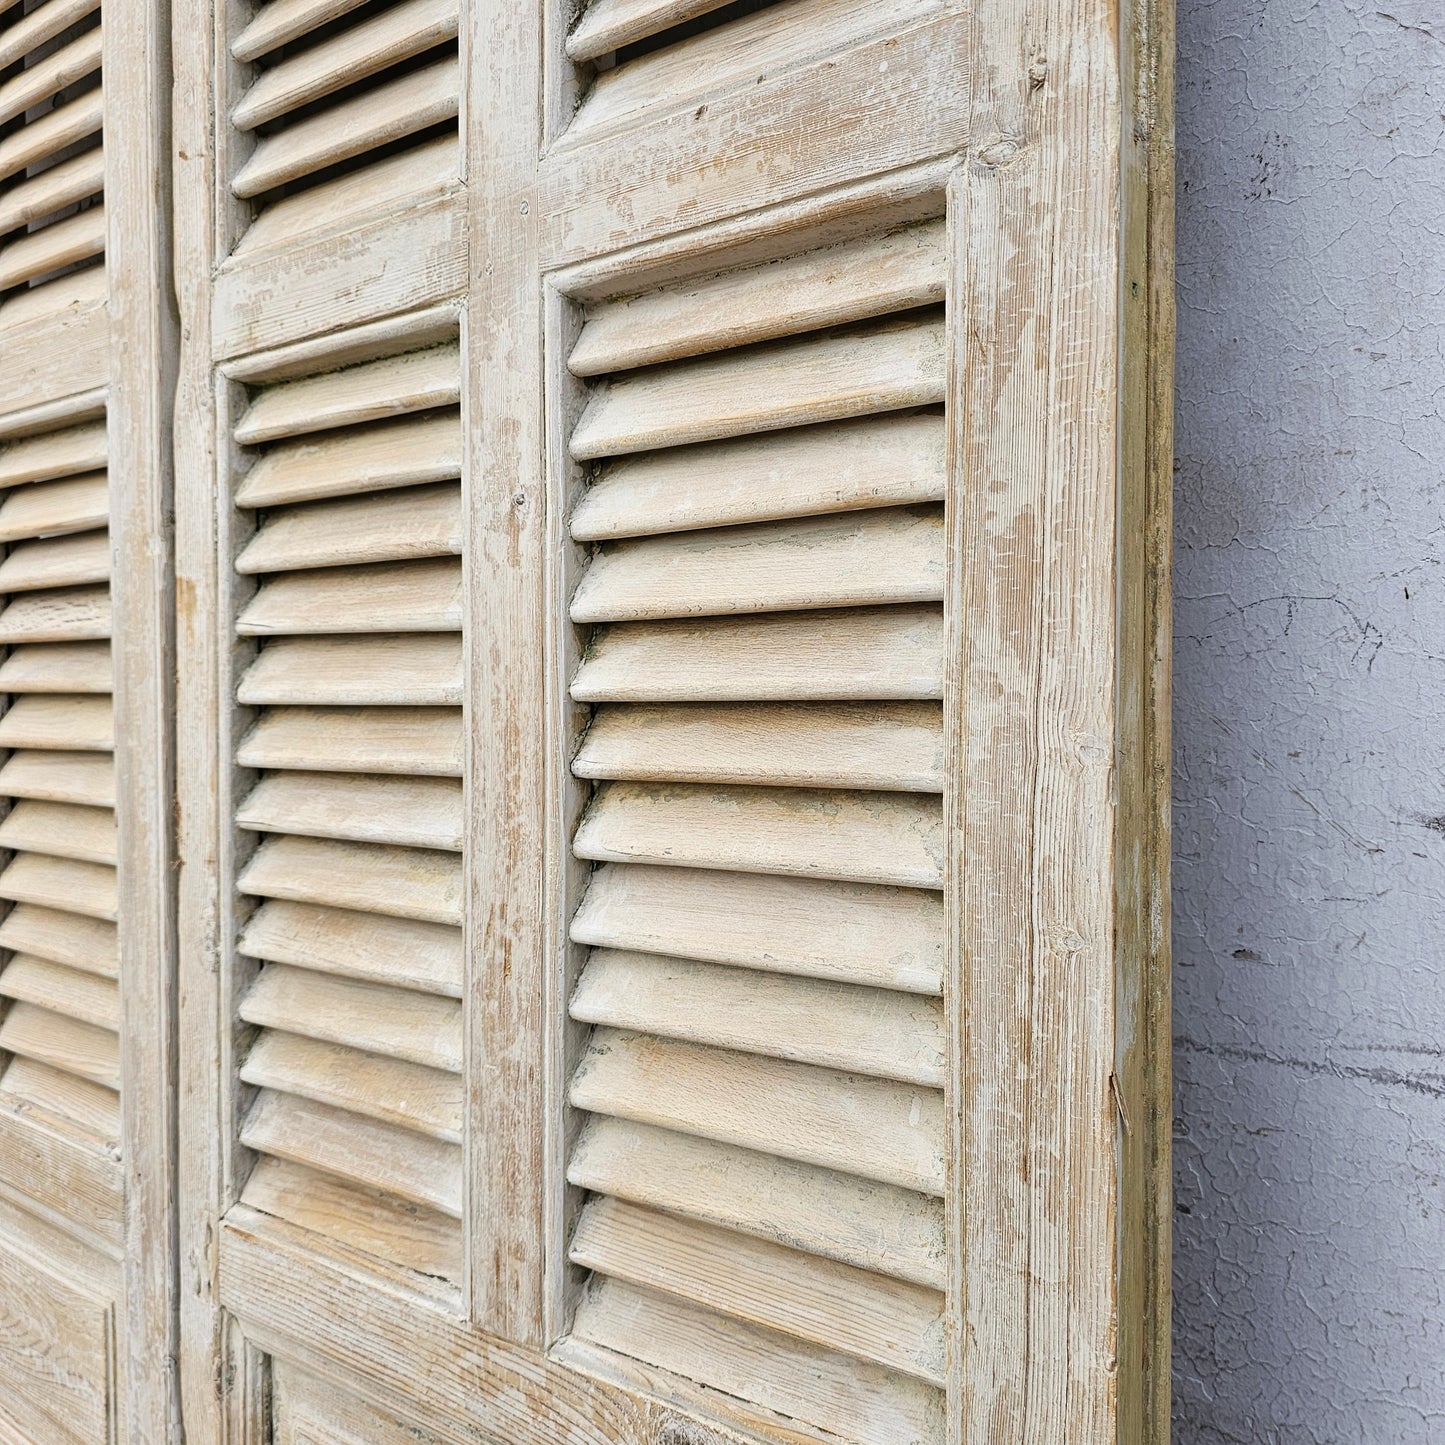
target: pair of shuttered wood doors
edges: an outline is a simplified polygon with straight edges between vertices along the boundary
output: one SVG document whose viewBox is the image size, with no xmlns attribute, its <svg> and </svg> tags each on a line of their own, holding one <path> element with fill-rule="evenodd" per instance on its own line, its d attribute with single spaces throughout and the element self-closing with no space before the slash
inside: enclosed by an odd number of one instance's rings
<svg viewBox="0 0 1445 1445">
<path fill-rule="evenodd" d="M 0 898 L 0 1440 L 54 1442 L 850 1442 L 855 1445 L 1164 1439 L 1167 1428 L 1167 1109 L 1165 624 L 1168 451 L 1168 16 L 1161 4 L 1001 0 L 591 0 L 585 7 L 478 0 L 283 0 L 165 8 L 150 0 L 0 0 L 0 748 Z"/>
</svg>

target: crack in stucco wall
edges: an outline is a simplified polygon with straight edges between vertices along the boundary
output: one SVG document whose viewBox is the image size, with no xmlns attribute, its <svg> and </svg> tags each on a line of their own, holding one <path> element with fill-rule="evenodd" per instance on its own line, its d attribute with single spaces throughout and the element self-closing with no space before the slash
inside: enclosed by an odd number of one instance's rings
<svg viewBox="0 0 1445 1445">
<path fill-rule="evenodd" d="M 1445 1441 L 1445 683 L 1445 19 L 1439 0 L 1179 0 L 1179 285 L 1175 756 L 1176 1080 L 1175 1441 L 1182 1445 L 1424 1445 Z"/>
</svg>

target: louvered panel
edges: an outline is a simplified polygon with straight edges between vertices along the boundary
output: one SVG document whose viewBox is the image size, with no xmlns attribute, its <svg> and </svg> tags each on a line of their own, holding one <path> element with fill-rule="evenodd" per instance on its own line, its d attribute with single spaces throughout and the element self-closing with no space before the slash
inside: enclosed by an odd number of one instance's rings
<svg viewBox="0 0 1445 1445">
<path fill-rule="evenodd" d="M 111 629 L 106 422 L 82 419 L 10 442 L 0 454 L 0 540 L 7 544 L 0 566 L 0 641 L 10 644 L 0 668 L 0 690 L 8 695 L 0 726 L 0 746 L 12 750 L 0 770 L 0 796 L 10 803 L 0 824 L 0 846 L 14 854 L 0 876 L 0 896 L 12 902 L 0 926 L 0 946 L 11 952 L 0 976 L 0 996 L 11 1001 L 0 1028 L 0 1049 L 12 1056 L 0 1077 L 0 1095 L 21 1100 L 108 1142 L 118 1135 L 118 985 L 114 725 L 109 639 Z M 36 219 L 40 196 L 56 207 L 81 199 L 65 187 L 98 184 L 100 151 L 87 150 L 5 193 L 25 221 Z M 16 278 L 5 267 L 22 250 L 79 224 L 103 236 L 104 214 L 96 207 L 47 225 L 0 251 L 0 286 Z M 100 36 L 94 29 L 55 54 L 89 45 Z M 96 7 L 70 5 L 79 20 Z M 50 0 L 30 20 L 61 2 Z"/>
<path fill-rule="evenodd" d="M 577 1335 L 857 1441 L 941 1438 L 945 1031 L 942 998 L 946 832 L 943 818 L 944 374 L 945 230 L 932 220 L 593 304 L 568 364 L 589 386 L 569 442 L 573 459 L 594 465 L 572 516 L 574 542 L 592 548 L 569 599 L 567 622 L 587 630 L 570 695 L 595 707 L 571 768 L 593 787 L 571 840 L 576 858 L 597 864 L 571 924 L 572 941 L 589 947 L 568 1005 L 572 1019 L 593 1029 L 572 1073 L 569 1101 L 587 1116 L 567 1177 L 589 1193 L 570 1242 L 572 1261 L 594 1272 L 573 1324 Z M 763 15 L 807 10 L 785 5 L 672 46 L 678 53 L 734 30 L 764 44 Z M 589 105 L 632 66 L 674 63 L 666 51 L 622 64 Z M 828 7 L 827 24 L 849 24 L 850 7 Z"/>
<path fill-rule="evenodd" d="M 740 16 L 700 29 L 695 19 L 723 9 L 721 3 L 660 3 L 656 0 L 592 0 L 569 38 L 568 50 L 573 60 L 593 60 L 620 50 L 614 66 L 599 70 L 572 127 L 580 138 L 611 130 L 654 109 L 685 107 L 703 94 L 729 87 L 757 83 L 830 50 L 839 49 L 882 31 L 893 31 L 928 8 L 926 0 L 777 0 Z"/>
<path fill-rule="evenodd" d="M 940 710 L 926 702 L 870 705 L 840 704 L 607 705 L 598 708 L 572 767 L 583 778 L 942 792 L 943 732 Z"/>
<path fill-rule="evenodd" d="M 283 375 L 253 388 L 236 427 L 236 441 L 254 449 L 236 499 L 260 524 L 235 566 L 258 585 L 236 622 L 240 637 L 266 639 L 238 683 L 238 701 L 257 710 L 238 747 L 238 762 L 260 772 L 237 806 L 234 823 L 261 838 L 238 883 L 258 904 L 242 928 L 239 949 L 263 964 L 239 1006 L 239 1018 L 256 1032 L 240 1068 L 243 1081 L 259 1091 L 241 1137 L 288 1181 L 265 1205 L 301 1227 L 315 1229 L 330 1200 L 344 1201 L 343 1238 L 368 1242 L 397 1264 L 415 1259 L 411 1213 L 421 1207 L 436 1216 L 424 1234 L 430 1255 L 459 1251 L 462 1028 L 462 923 L 460 354 L 451 336 L 403 354 L 349 355 L 339 369 Z M 307 49 L 297 60 L 326 61 Z"/>
</svg>

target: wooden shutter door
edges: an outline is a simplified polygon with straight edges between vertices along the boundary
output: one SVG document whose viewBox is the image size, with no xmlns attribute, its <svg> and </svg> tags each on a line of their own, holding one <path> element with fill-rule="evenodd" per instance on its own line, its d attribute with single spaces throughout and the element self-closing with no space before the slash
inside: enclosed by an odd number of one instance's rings
<svg viewBox="0 0 1445 1445">
<path fill-rule="evenodd" d="M 166 1441 L 176 1415 L 172 1185 L 173 1131 L 171 680 L 168 411 L 173 343 L 165 307 L 163 9 L 133 0 L 13 0 L 0 7 L 0 681 L 0 801 L 0 900 L 0 1437 L 39 1442 Z"/>
<path fill-rule="evenodd" d="M 825 1442 L 870 1445 L 1163 1440 L 1167 1434 L 1164 780 L 1167 425 L 1167 32 L 1162 6 L 934 0 L 592 0 L 587 6 L 272 0 L 223 8 L 179 39 L 176 178 L 183 346 L 177 453 L 180 681 L 183 1376 L 187 1436 L 239 1442 Z"/>
</svg>

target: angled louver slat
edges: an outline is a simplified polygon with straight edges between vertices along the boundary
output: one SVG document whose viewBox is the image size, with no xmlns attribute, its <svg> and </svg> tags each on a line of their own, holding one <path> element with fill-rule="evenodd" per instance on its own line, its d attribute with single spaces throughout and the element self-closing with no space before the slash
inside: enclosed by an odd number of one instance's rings
<svg viewBox="0 0 1445 1445">
<path fill-rule="evenodd" d="M 241 742 L 237 759 L 244 767 L 426 776 L 457 777 L 462 776 L 462 717 L 460 709 L 395 707 L 326 708 L 271 707 Z"/>
<path fill-rule="evenodd" d="M 20 750 L 13 753 L 0 770 L 0 795 L 86 805 L 97 808 L 113 808 L 115 799 L 114 767 L 111 756 L 103 753 Z"/>
<path fill-rule="evenodd" d="M 20 487 L 6 494 L 0 505 L 0 542 L 12 542 L 27 538 L 83 532 L 107 525 L 109 510 L 107 479 L 105 473 L 95 472 L 63 480 Z"/>
<path fill-rule="evenodd" d="M 104 117 L 102 91 L 98 87 L 41 115 L 0 141 L 0 180 L 4 180 L 51 156 L 100 132 Z"/>
<path fill-rule="evenodd" d="M 96 148 L 62 161 L 29 180 L 15 185 L 0 196 L 0 235 L 98 193 L 102 189 L 104 172 L 103 152 Z"/>
<path fill-rule="evenodd" d="M 572 766 L 575 775 L 591 779 L 697 782 L 938 792 L 942 789 L 942 720 L 938 709 L 925 702 L 871 704 L 676 704 L 599 706 Z"/>
<path fill-rule="evenodd" d="M 11 909 L 0 924 L 0 946 L 17 952 L 30 954 L 108 978 L 115 978 L 119 972 L 115 926 L 108 922 L 22 902 Z"/>
<path fill-rule="evenodd" d="M 0 85 L 0 124 L 9 121 L 99 69 L 101 62 L 101 31 L 97 28 L 92 28 Z"/>
<path fill-rule="evenodd" d="M 105 642 L 82 642 L 63 646 L 45 644 L 11 647 L 0 667 L 0 689 L 7 693 L 108 694 L 113 686 L 109 644 Z M 0 722 L 0 728 L 4 727 L 8 714 Z M 7 746 L 24 745 L 11 742 Z"/>
</svg>

